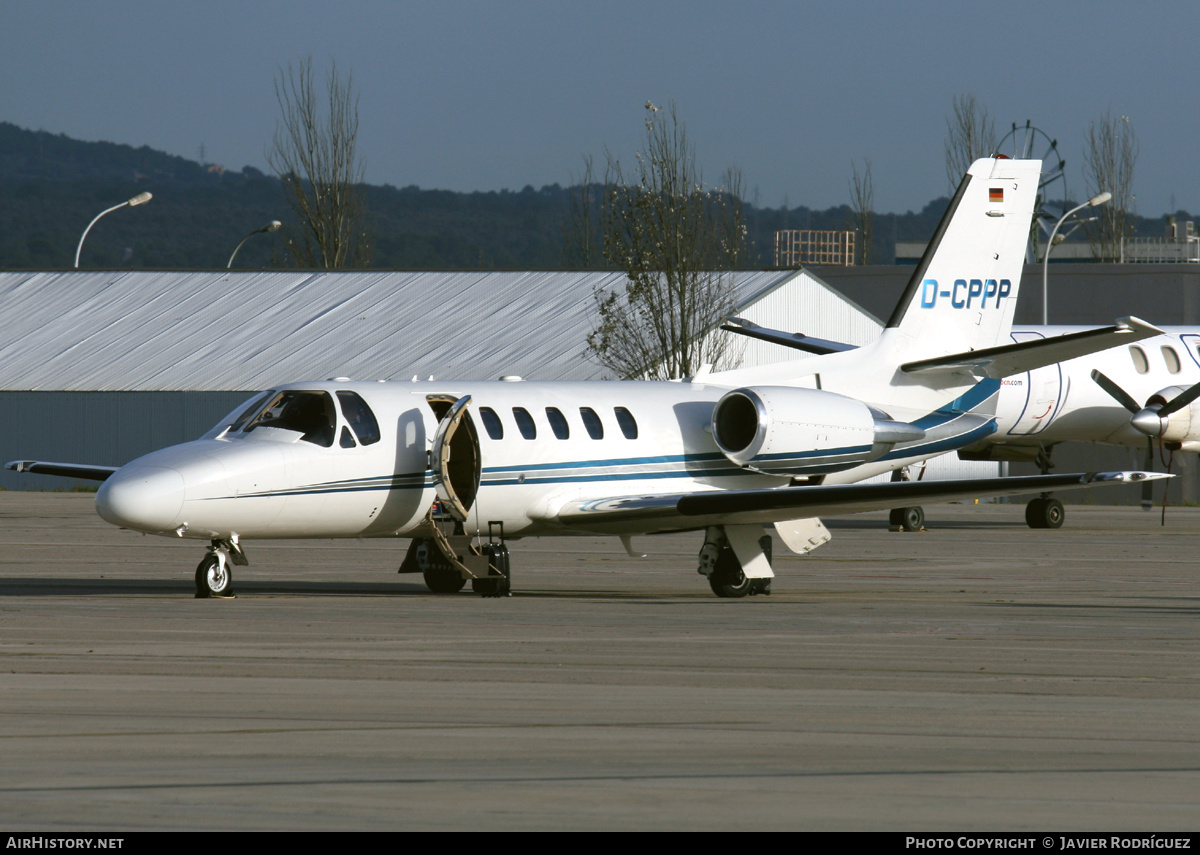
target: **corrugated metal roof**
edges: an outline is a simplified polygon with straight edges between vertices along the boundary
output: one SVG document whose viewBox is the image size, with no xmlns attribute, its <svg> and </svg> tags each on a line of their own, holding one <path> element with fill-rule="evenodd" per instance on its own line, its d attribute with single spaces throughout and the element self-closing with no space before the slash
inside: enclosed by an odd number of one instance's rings
<svg viewBox="0 0 1200 855">
<path fill-rule="evenodd" d="M 337 272 L 32 271 L 0 273 L 0 389 L 89 391 L 254 390 L 289 381 L 345 376 L 361 379 L 407 379 L 413 376 L 481 380 L 512 373 L 534 379 L 600 379 L 606 371 L 585 356 L 586 336 L 592 327 L 593 291 L 621 286 L 624 274 L 604 272 L 405 272 L 395 271 Z M 804 289 L 819 281 L 790 271 L 741 271 L 733 275 L 740 304 L 786 283 Z M 829 319 L 811 319 L 804 332 L 837 339 Z"/>
</svg>

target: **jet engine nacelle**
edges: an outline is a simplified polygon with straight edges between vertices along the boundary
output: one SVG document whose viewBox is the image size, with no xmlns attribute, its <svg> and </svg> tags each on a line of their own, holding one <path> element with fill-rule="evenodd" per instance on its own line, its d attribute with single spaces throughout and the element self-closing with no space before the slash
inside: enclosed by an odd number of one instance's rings
<svg viewBox="0 0 1200 855">
<path fill-rule="evenodd" d="M 899 442 L 914 441 L 924 437 L 924 431 L 910 424 L 893 421 L 884 413 L 856 399 L 825 391 L 790 387 L 746 387 L 726 393 L 715 406 L 712 417 L 713 436 L 718 446 L 728 459 L 741 467 L 766 474 L 797 476 L 839 471 L 879 458 Z"/>
</svg>

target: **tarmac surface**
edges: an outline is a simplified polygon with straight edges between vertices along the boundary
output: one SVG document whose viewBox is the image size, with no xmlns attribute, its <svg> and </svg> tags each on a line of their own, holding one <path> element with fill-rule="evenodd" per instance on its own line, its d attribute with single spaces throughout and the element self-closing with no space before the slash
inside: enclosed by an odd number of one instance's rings
<svg viewBox="0 0 1200 855">
<path fill-rule="evenodd" d="M 511 543 L 515 594 L 507 599 L 430 595 L 418 577 L 395 575 L 407 541 L 249 542 L 250 568 L 235 568 L 235 600 L 194 600 L 192 576 L 204 545 L 112 529 L 94 515 L 90 494 L 0 493 L 0 823 L 27 830 L 252 829 L 817 829 L 919 831 L 1196 831 L 1200 819 L 1200 509 L 1172 508 L 1162 529 L 1157 511 L 1072 505 L 1059 532 L 1026 529 L 1020 505 L 928 506 L 928 533 L 889 533 L 880 514 L 829 522 L 835 540 L 807 557 L 790 556 L 777 543 L 773 594 L 740 600 L 717 600 L 694 570 L 699 535 L 634 539 L 648 558 L 629 558 L 616 538 L 531 539 Z"/>
</svg>

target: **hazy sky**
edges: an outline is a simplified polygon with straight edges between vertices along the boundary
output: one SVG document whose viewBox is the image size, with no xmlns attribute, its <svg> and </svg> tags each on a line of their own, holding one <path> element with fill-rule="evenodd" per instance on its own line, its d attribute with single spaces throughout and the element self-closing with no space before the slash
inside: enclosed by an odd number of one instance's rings
<svg viewBox="0 0 1200 855">
<path fill-rule="evenodd" d="M 748 194 L 761 205 L 826 207 L 847 202 L 852 158 L 872 160 L 878 211 L 916 210 L 948 189 L 944 163 L 945 122 L 954 95 L 971 92 L 988 108 L 1001 132 L 1028 119 L 1060 142 L 1072 195 L 1082 198 L 1084 146 L 1089 124 L 1107 111 L 1130 118 L 1141 146 L 1135 178 L 1138 212 L 1153 216 L 1179 207 L 1200 213 L 1200 177 L 1191 156 L 1199 139 L 1195 71 L 1200 33 L 1200 2 L 876 2 L 508 2 L 364 0 L 173 3 L 156 0 L 0 0 L 0 119 L 28 128 L 154 148 L 197 160 L 202 143 L 208 160 L 236 170 L 247 164 L 266 170 L 264 152 L 279 114 L 272 81 L 281 66 L 311 54 L 320 68 L 332 60 L 352 72 L 360 92 L 360 146 L 369 182 L 469 191 L 565 184 L 582 171 L 582 155 L 609 150 L 628 162 L 639 143 L 645 102 L 676 102 L 709 180 L 733 164 L 743 170 Z"/>
</svg>

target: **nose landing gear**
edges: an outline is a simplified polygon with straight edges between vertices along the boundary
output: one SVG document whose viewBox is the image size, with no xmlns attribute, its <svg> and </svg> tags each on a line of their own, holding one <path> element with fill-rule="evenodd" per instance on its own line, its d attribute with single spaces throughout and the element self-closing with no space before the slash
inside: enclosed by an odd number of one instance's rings
<svg viewBox="0 0 1200 855">
<path fill-rule="evenodd" d="M 212 598 L 231 599 L 237 597 L 232 591 L 232 578 L 231 565 L 236 564 L 242 566 L 248 565 L 248 561 L 238 542 L 237 534 L 227 539 L 213 539 L 206 554 L 197 567 L 195 576 L 196 598 Z"/>
</svg>

